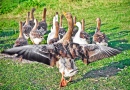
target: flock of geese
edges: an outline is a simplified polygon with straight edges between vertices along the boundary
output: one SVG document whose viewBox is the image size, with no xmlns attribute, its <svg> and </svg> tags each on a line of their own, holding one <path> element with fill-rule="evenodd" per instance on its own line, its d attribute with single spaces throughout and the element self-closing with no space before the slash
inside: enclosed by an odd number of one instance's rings
<svg viewBox="0 0 130 90">
<path fill-rule="evenodd" d="M 55 66 L 56 65 L 59 69 L 59 71 L 62 75 L 60 83 L 60 87 L 62 87 L 66 86 L 68 82 L 72 81 L 72 77 L 77 73 L 78 69 L 75 64 L 75 62 L 74 62 L 76 58 L 80 59 L 86 64 L 105 58 L 116 55 L 121 52 L 119 50 L 109 47 L 108 46 L 108 42 L 105 34 L 100 31 L 101 21 L 100 17 L 96 19 L 97 23 L 97 26 L 95 32 L 93 36 L 93 41 L 90 41 L 90 36 L 89 34 L 85 32 L 85 20 L 83 19 L 82 18 L 81 22 L 76 22 L 76 17 L 73 18 L 71 13 L 66 13 L 64 12 L 60 17 L 60 22 L 59 24 L 58 17 L 58 12 L 54 15 L 53 20 L 53 24 L 47 38 L 47 44 L 40 44 L 44 38 L 42 37 L 46 34 L 47 30 L 46 13 L 47 9 L 45 8 L 44 8 L 41 22 L 38 22 L 38 20 L 34 18 L 34 13 L 35 9 L 34 7 L 31 11 L 27 13 L 26 21 L 24 22 L 19 21 L 19 36 L 15 42 L 14 46 L 12 48 L 4 50 L 1 53 L 12 55 L 17 54 L 17 57 L 21 57 L 21 58 L 33 61 L 37 61 L 51 66 Z M 63 27 L 62 22 L 63 17 L 65 17 L 68 23 L 68 30 L 67 30 Z M 31 42 L 32 40 L 33 45 L 28 45 L 27 41 L 30 37 Z M 69 80 L 66 80 L 65 77 L 70 77 Z M 94 42 L 91 45 L 90 42 Z"/>
</svg>

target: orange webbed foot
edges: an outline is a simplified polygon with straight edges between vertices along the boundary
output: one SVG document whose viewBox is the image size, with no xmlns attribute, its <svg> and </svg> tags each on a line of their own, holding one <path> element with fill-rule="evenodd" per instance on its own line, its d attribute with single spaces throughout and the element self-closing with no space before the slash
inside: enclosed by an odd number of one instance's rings
<svg viewBox="0 0 130 90">
<path fill-rule="evenodd" d="M 67 82 L 68 84 L 67 80 L 64 79 L 66 78 L 62 78 L 60 83 L 60 87 L 63 87 L 67 86 Z"/>
</svg>

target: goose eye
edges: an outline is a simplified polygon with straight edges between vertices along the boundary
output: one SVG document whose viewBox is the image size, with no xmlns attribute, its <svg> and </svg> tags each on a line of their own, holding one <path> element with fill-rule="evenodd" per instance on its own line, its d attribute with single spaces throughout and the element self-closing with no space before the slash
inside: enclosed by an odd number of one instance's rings
<svg viewBox="0 0 130 90">
<path fill-rule="evenodd" d="M 42 35 L 41 38 L 43 38 Z"/>
</svg>

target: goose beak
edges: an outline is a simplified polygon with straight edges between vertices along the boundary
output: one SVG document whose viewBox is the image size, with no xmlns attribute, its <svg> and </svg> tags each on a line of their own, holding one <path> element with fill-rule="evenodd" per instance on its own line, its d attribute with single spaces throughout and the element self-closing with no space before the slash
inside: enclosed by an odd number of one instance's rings
<svg viewBox="0 0 130 90">
<path fill-rule="evenodd" d="M 67 13 L 65 12 L 63 12 L 63 14 L 65 17 Z"/>
</svg>

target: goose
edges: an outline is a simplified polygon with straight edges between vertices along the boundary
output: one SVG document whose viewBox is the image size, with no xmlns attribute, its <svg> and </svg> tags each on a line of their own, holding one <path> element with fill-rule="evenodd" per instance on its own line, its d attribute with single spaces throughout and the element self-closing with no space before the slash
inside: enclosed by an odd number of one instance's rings
<svg viewBox="0 0 130 90">
<path fill-rule="evenodd" d="M 34 11 L 37 9 L 33 8 L 32 7 L 30 14 L 30 18 L 29 23 L 32 28 L 33 28 L 35 24 L 34 21 Z"/>
<path fill-rule="evenodd" d="M 54 38 L 49 41 L 49 44 L 51 44 L 58 41 L 59 39 L 59 24 L 56 20 L 55 25 L 56 30 L 55 28 L 56 31 L 55 32 Z"/>
<path fill-rule="evenodd" d="M 80 33 L 80 38 L 82 38 L 86 39 L 87 43 L 90 43 L 90 35 L 89 34 L 85 32 L 85 20 L 83 18 L 81 22 L 82 22 L 82 29 L 81 27 L 82 31 Z"/>
<path fill-rule="evenodd" d="M 46 33 L 47 29 L 46 16 L 46 10 L 47 12 L 46 8 L 44 8 L 42 16 L 42 21 L 40 23 L 39 21 L 38 30 L 40 30 L 43 35 Z"/>
<path fill-rule="evenodd" d="M 75 26 L 74 27 L 72 35 L 72 39 L 78 31 L 78 28 Z M 74 25 L 77 25 L 76 24 L 76 19 L 75 15 L 73 19 Z"/>
<path fill-rule="evenodd" d="M 30 33 L 30 38 L 32 42 L 32 43 L 37 45 L 41 43 L 43 39 L 43 36 L 41 32 L 40 31 L 39 29 L 38 31 L 38 20 L 36 19 L 34 19 L 35 26 L 33 28 Z"/>
<path fill-rule="evenodd" d="M 86 38 L 81 38 L 80 35 L 82 30 L 81 27 L 81 23 L 80 22 L 76 22 L 76 27 L 77 25 L 79 30 L 78 31 L 73 38 L 73 42 L 75 43 L 82 44 L 88 44 L 88 41 L 87 43 Z"/>
<path fill-rule="evenodd" d="M 20 20 L 19 25 L 19 36 L 16 40 L 14 45 L 13 46 L 13 47 L 17 47 L 27 45 L 28 43 L 26 39 L 23 34 L 22 26 L 22 22 Z"/>
<path fill-rule="evenodd" d="M 60 18 L 60 22 L 59 35 L 59 39 L 60 39 L 64 36 L 66 32 L 64 28 L 63 27 L 62 23 L 63 15 L 61 15 Z"/>
<path fill-rule="evenodd" d="M 56 30 L 55 22 L 58 22 L 58 13 L 56 11 L 56 14 L 53 18 L 53 26 L 51 27 L 51 31 L 48 35 L 47 40 L 47 44 L 49 44 L 49 41 L 54 38 L 54 37 Z"/>
<path fill-rule="evenodd" d="M 101 45 L 108 46 L 108 41 L 106 35 L 104 33 L 100 32 L 101 20 L 102 19 L 98 18 L 96 19 L 97 23 L 97 27 L 95 31 L 95 34 L 93 36 L 93 43 Z"/>
<path fill-rule="evenodd" d="M 19 56 L 23 55 L 21 56 L 24 58 L 32 61 L 36 61 L 41 62 L 48 65 L 55 65 L 55 64 L 57 60 L 58 64 L 59 71 L 61 74 L 60 87 L 68 86 L 66 85 L 71 81 L 73 76 L 77 74 L 78 70 L 75 64 L 74 59 L 78 57 L 79 57 L 83 60 L 86 60 L 86 62 L 91 63 L 98 60 L 109 57 L 114 56 L 120 53 L 120 51 L 116 49 L 113 48 L 100 45 L 92 44 L 80 44 L 74 43 L 70 41 L 72 35 L 73 29 L 73 22 L 72 15 L 69 13 L 64 13 L 64 15 L 66 18 L 68 22 L 68 30 L 62 39 L 61 39 L 57 42 L 52 44 L 42 45 L 29 45 L 18 47 L 16 47 L 4 50 L 0 53 L 7 54 L 11 55 L 16 54 Z M 65 76 L 66 77 L 70 77 L 69 80 L 66 80 Z"/>
<path fill-rule="evenodd" d="M 29 16 L 30 12 L 27 13 L 26 21 L 23 27 L 23 34 L 26 39 L 30 38 L 29 37 L 30 32 L 32 29 L 32 28 L 29 23 Z"/>
</svg>

